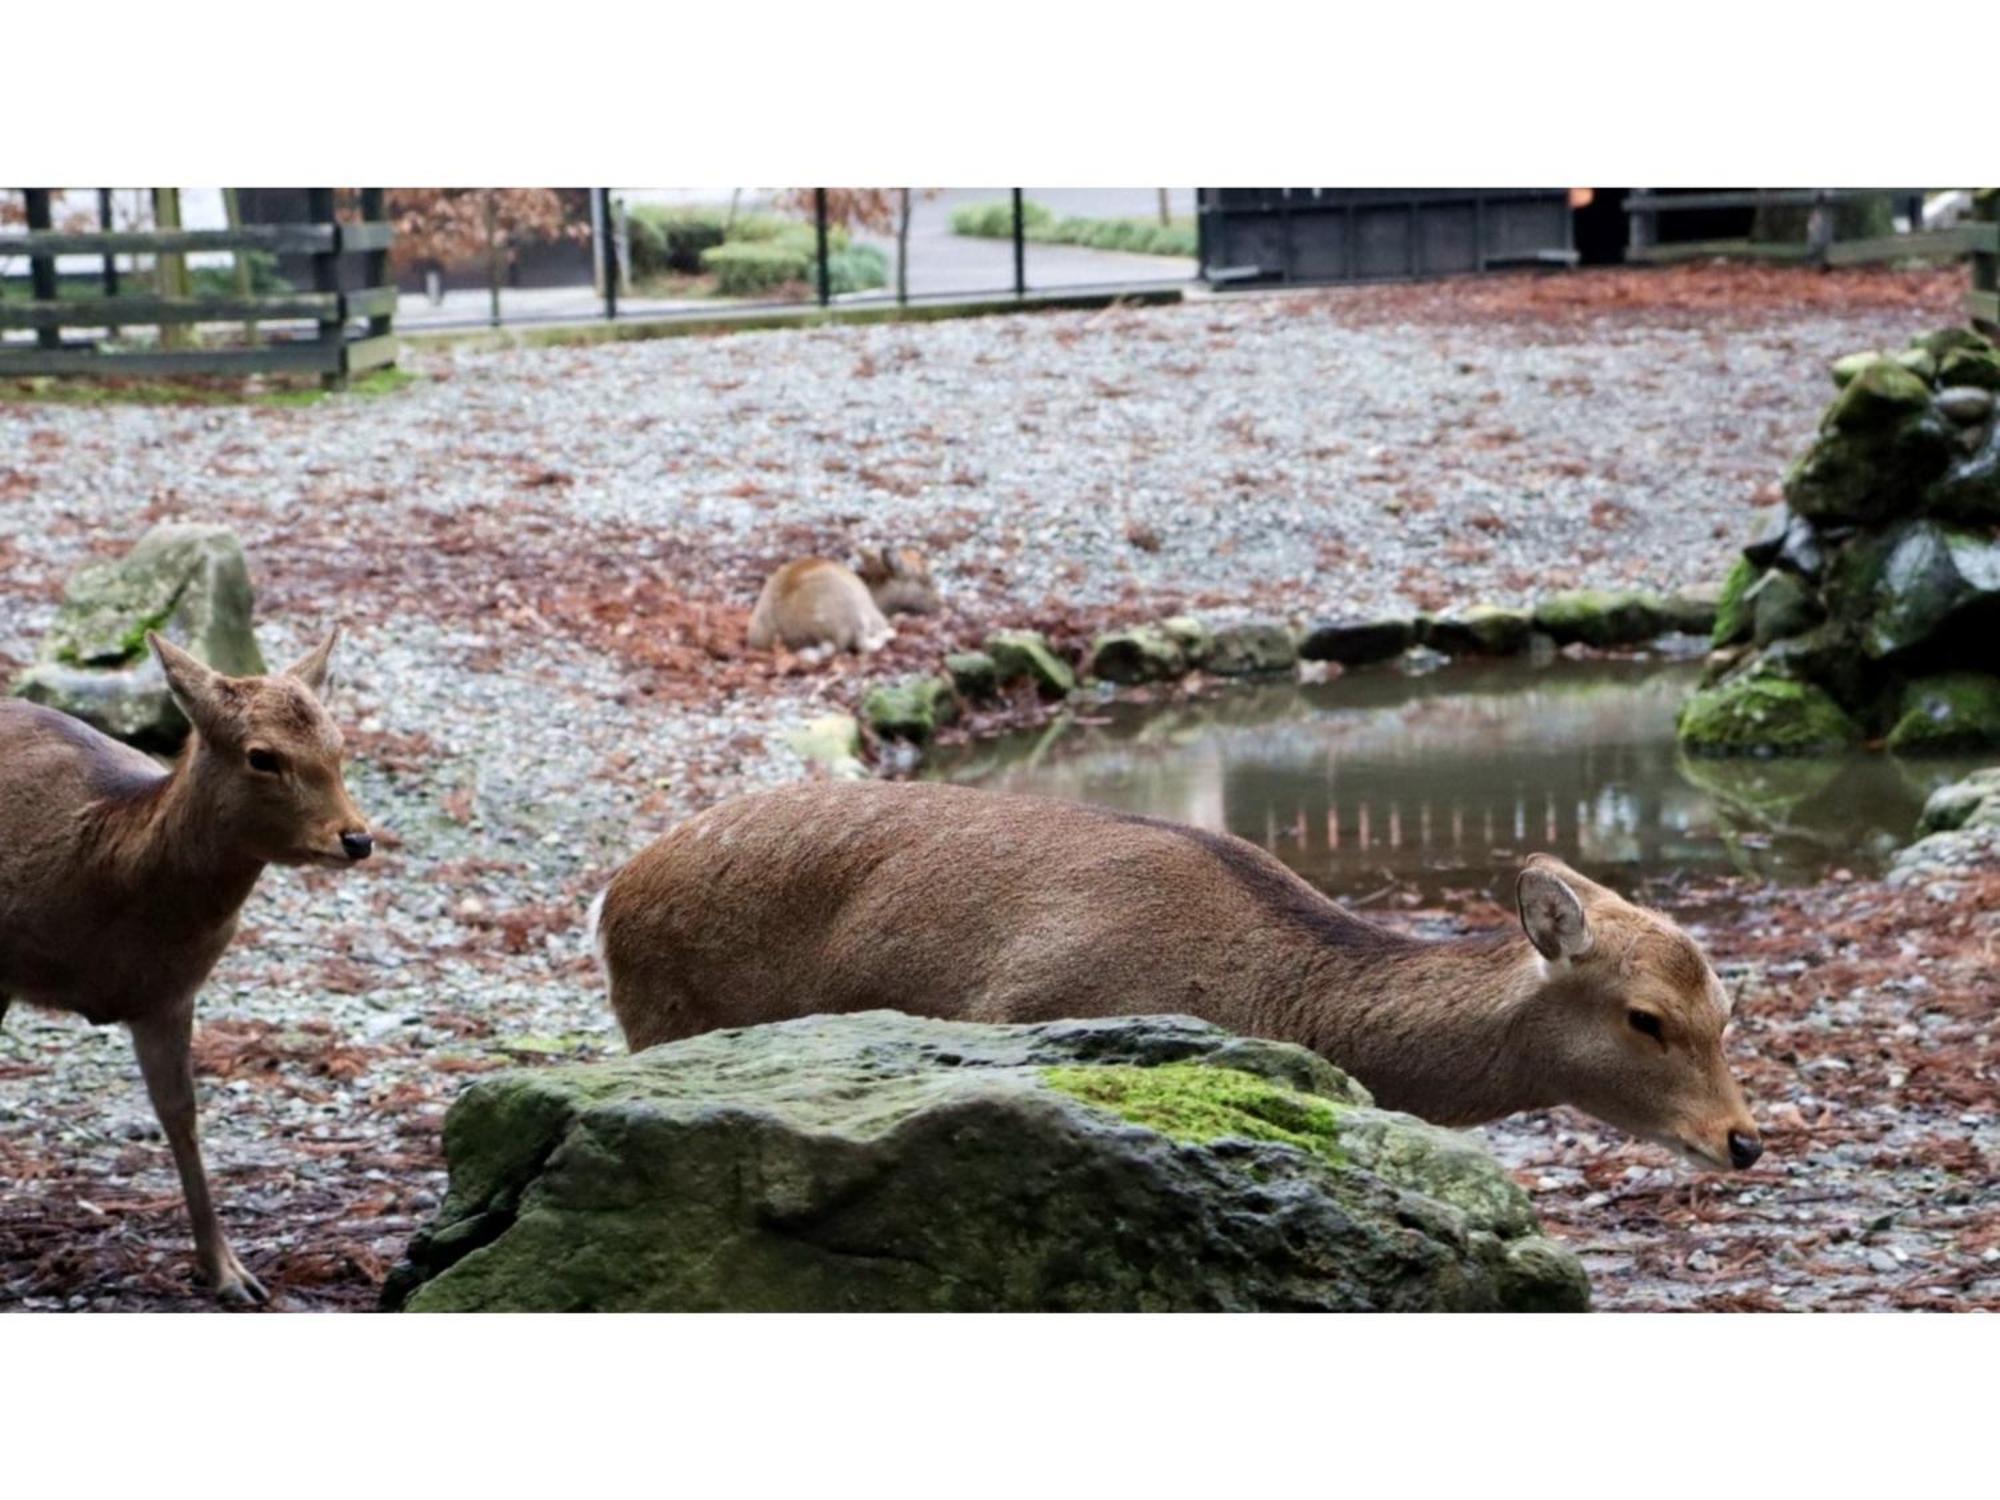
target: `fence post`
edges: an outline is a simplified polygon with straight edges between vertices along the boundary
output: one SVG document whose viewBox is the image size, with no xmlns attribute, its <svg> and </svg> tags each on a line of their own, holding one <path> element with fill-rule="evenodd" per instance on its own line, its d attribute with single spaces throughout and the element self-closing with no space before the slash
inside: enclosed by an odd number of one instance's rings
<svg viewBox="0 0 2000 1500">
<path fill-rule="evenodd" d="M 1809 211 L 1807 226 L 1807 251 L 1809 260 L 1818 267 L 1825 268 L 1828 263 L 1828 254 L 1834 238 L 1834 213 L 1827 190 L 1815 190 L 1815 199 Z"/>
<path fill-rule="evenodd" d="M 32 291 L 35 301 L 54 304 L 60 295 L 56 260 L 48 256 L 32 256 L 30 260 Z M 51 189 L 24 189 L 26 204 L 26 223 L 29 230 L 52 231 Z M 61 327 L 50 325 L 37 329 L 37 341 L 41 348 L 54 349 L 61 347 Z"/>
<path fill-rule="evenodd" d="M 1657 242 L 1657 218 L 1649 208 L 1631 208 L 1631 200 L 1636 197 L 1644 201 L 1653 190 L 1645 188 L 1628 189 L 1627 204 L 1628 232 L 1627 261 L 1639 259 L 1638 253 L 1653 248 Z"/>
<path fill-rule="evenodd" d="M 368 252 L 364 259 L 363 285 L 369 289 L 392 286 L 390 267 L 390 252 L 386 249 Z M 360 198 L 362 219 L 367 223 L 386 222 L 386 190 L 379 188 L 362 188 Z M 391 334 L 393 327 L 393 313 L 379 313 L 370 316 L 367 325 L 368 336 L 372 338 Z"/>
<path fill-rule="evenodd" d="M 99 228 L 108 233 L 114 230 L 113 200 L 112 190 L 100 187 L 97 191 Z M 103 285 L 106 298 L 115 298 L 119 293 L 119 276 L 114 253 L 107 251 L 103 257 Z M 121 331 L 119 325 L 111 324 L 107 329 L 112 338 L 118 337 Z"/>
<path fill-rule="evenodd" d="M 823 307 L 829 306 L 831 297 L 829 255 L 828 202 L 826 188 L 814 188 L 817 258 L 817 287 L 819 304 Z"/>
<path fill-rule="evenodd" d="M 321 383 L 331 390 L 345 385 L 344 359 L 340 352 L 344 344 L 344 323 L 339 306 L 339 240 L 335 210 L 335 190 L 331 188 L 308 188 L 308 220 L 334 228 L 333 237 L 327 250 L 314 253 L 312 257 L 313 282 L 315 291 L 336 294 L 333 310 L 319 319 L 317 341 L 323 350 L 334 351 L 334 361 L 322 371 Z"/>
<path fill-rule="evenodd" d="M 1025 238 L 1024 189 L 1012 188 L 1012 227 L 1014 270 L 1014 291 L 1017 299 L 1024 298 L 1026 290 L 1025 267 Z"/>
<path fill-rule="evenodd" d="M 595 190 L 598 208 L 596 222 L 599 239 L 597 247 L 604 290 L 605 316 L 608 321 L 616 321 L 617 311 L 618 258 L 611 199 L 608 187 Z"/>
</svg>

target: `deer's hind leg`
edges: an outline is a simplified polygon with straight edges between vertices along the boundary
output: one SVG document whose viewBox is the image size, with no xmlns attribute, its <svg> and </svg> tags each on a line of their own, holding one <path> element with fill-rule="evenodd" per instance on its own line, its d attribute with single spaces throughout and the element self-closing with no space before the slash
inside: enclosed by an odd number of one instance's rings
<svg viewBox="0 0 2000 1500">
<path fill-rule="evenodd" d="M 191 1052 L 193 1009 L 191 998 L 168 1009 L 133 1020 L 130 1025 L 136 1053 L 152 1103 L 173 1154 L 193 1228 L 198 1267 L 221 1301 L 239 1305 L 260 1304 L 269 1300 L 264 1286 L 238 1261 L 223 1232 L 211 1197 L 199 1146 Z"/>
</svg>

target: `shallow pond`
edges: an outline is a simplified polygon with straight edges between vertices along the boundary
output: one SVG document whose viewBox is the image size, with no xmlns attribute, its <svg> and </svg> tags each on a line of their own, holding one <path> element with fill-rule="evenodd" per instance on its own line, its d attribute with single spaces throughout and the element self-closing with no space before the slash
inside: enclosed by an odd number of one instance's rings
<svg viewBox="0 0 2000 1500">
<path fill-rule="evenodd" d="M 1163 707 L 1115 702 L 1076 711 L 1043 729 L 939 751 L 929 776 L 1093 803 L 1233 832 L 1269 849 L 1323 890 L 1353 900 L 1406 883 L 1437 899 L 1449 891 L 1499 892 L 1501 872 L 1527 853 L 1546 850 L 1625 889 L 1652 878 L 1728 871 L 1789 881 L 1816 880 L 1837 867 L 1872 873 L 1909 837 L 1926 794 L 1976 763 L 1952 759 L 1901 761 L 1880 753 L 1804 760 L 1722 761 L 1682 756 L 1673 740 L 1674 713 L 1699 673 L 1698 663 L 1656 660 L 1557 661 L 1544 665 L 1458 663 L 1416 678 L 1391 669 L 1359 670 L 1321 684 L 1281 683 L 1228 689 L 1194 702 Z"/>
</svg>

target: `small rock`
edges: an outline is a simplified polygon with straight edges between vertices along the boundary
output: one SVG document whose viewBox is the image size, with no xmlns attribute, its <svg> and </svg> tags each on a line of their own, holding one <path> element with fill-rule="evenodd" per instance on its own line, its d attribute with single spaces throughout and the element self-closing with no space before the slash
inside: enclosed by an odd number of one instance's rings
<svg viewBox="0 0 2000 1500">
<path fill-rule="evenodd" d="M 1290 632 L 1284 626 L 1274 623 L 1249 623 L 1227 626 L 1217 631 L 1204 665 L 1205 670 L 1221 676 L 1248 676 L 1290 671 L 1297 662 L 1297 650 Z"/>
<path fill-rule="evenodd" d="M 997 696 L 1000 680 L 998 666 L 990 655 L 982 651 L 951 653 L 944 658 L 944 668 L 960 696 L 970 701 L 987 701 Z"/>
<path fill-rule="evenodd" d="M 1307 660 L 1336 662 L 1345 665 L 1363 665 L 1393 659 L 1416 643 L 1416 630 L 1412 621 L 1400 619 L 1338 620 L 1315 624 L 1308 629 L 1298 648 L 1298 655 Z"/>
<path fill-rule="evenodd" d="M 1074 669 L 1056 655 L 1041 632 L 1026 630 L 1007 630 L 992 633 L 985 641 L 985 652 L 994 662 L 1002 683 L 1025 678 L 1032 680 L 1043 697 L 1064 697 L 1077 687 Z"/>
</svg>

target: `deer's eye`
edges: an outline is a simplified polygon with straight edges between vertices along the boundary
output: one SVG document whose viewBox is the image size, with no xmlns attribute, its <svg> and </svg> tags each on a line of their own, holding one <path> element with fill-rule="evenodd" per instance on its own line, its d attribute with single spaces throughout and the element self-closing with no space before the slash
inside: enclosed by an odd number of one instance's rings
<svg viewBox="0 0 2000 1500">
<path fill-rule="evenodd" d="M 1657 1041 L 1663 1040 L 1663 1031 L 1661 1019 L 1657 1014 L 1643 1009 L 1633 1008 L 1628 1011 L 1628 1023 L 1632 1029 Z"/>
<path fill-rule="evenodd" d="M 278 774 L 282 769 L 282 762 L 279 756 L 271 750 L 259 747 L 250 749 L 247 754 L 247 763 L 253 771 L 264 774 Z"/>
</svg>

